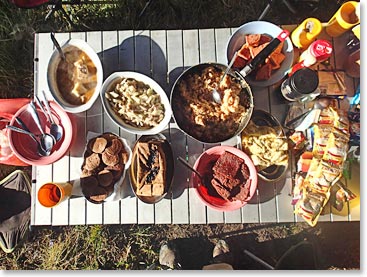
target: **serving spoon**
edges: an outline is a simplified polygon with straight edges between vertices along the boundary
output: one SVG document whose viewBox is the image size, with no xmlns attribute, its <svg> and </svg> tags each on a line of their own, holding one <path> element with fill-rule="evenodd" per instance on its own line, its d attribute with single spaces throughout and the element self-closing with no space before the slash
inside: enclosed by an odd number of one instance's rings
<svg viewBox="0 0 367 277">
<path fill-rule="evenodd" d="M 54 33 L 52 32 L 49 34 L 51 35 L 51 39 L 54 45 L 58 51 L 61 57 L 61 59 L 65 61 L 66 59 L 64 52 L 62 50 L 60 45 L 55 37 Z"/>
<path fill-rule="evenodd" d="M 58 141 L 62 138 L 64 133 L 63 128 L 62 126 L 56 123 L 55 122 L 53 119 L 51 109 L 48 101 L 45 94 L 44 90 L 42 90 L 42 101 L 45 105 L 48 116 L 49 121 L 51 125 L 50 126 L 50 134 Z"/>
<path fill-rule="evenodd" d="M 210 188 L 210 183 L 207 183 L 207 180 L 195 169 L 184 159 L 182 157 L 178 156 L 177 159 L 179 161 L 185 166 L 192 171 L 199 177 L 201 181 L 204 185 L 204 186 L 208 188 L 209 186 Z"/>
<path fill-rule="evenodd" d="M 239 51 L 236 51 L 231 60 L 224 73 L 221 78 L 218 85 L 219 88 L 221 84 L 225 77 L 228 73 L 232 66 L 237 56 L 238 52 Z M 221 96 L 217 89 L 215 87 L 212 91 L 212 95 L 213 99 L 217 104 L 221 104 Z"/>
<path fill-rule="evenodd" d="M 19 128 L 11 125 L 7 125 L 6 127 L 11 130 L 17 132 L 29 135 L 36 143 L 37 145 L 38 154 L 41 156 L 49 156 L 51 152 L 51 150 L 45 150 L 37 139 L 37 136 L 31 132 L 30 132 L 28 128 L 24 129 Z M 22 128 L 26 127 L 26 126 L 21 124 Z M 16 121 L 19 123 L 20 123 L 18 120 Z"/>
<path fill-rule="evenodd" d="M 51 151 L 55 143 L 56 142 L 54 137 L 53 136 L 49 134 L 44 132 L 41 125 L 39 117 L 37 112 L 36 107 L 33 100 L 31 100 L 29 104 L 28 109 L 31 114 L 32 117 L 36 124 L 42 135 L 40 137 L 40 143 L 42 147 L 46 152 Z"/>
</svg>

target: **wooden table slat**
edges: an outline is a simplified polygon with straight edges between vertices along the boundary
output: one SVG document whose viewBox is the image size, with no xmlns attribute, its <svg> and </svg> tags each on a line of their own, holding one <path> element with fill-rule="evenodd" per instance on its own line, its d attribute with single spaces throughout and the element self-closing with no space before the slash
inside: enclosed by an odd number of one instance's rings
<svg viewBox="0 0 367 277">
<path fill-rule="evenodd" d="M 173 181 L 172 196 L 172 223 L 179 224 L 185 224 L 189 223 L 188 190 L 188 173 L 186 168 L 182 164 L 177 161 L 177 156 L 186 157 L 186 135 L 179 130 L 176 123 L 170 125 L 170 141 L 173 151 L 175 165 L 175 169 Z M 179 30 L 167 30 L 167 63 L 169 87 L 171 89 L 175 81 L 184 69 L 183 38 L 183 31 Z"/>
</svg>

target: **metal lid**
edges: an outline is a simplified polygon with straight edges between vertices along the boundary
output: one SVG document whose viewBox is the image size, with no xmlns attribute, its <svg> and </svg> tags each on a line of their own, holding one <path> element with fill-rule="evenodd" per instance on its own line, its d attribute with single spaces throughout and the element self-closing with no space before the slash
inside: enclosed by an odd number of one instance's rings
<svg viewBox="0 0 367 277">
<path fill-rule="evenodd" d="M 290 77 L 290 84 L 293 90 L 297 91 L 299 93 L 303 94 L 307 94 L 311 93 L 317 89 L 319 82 L 318 74 L 313 70 L 309 68 L 305 67 L 298 70 Z"/>
</svg>

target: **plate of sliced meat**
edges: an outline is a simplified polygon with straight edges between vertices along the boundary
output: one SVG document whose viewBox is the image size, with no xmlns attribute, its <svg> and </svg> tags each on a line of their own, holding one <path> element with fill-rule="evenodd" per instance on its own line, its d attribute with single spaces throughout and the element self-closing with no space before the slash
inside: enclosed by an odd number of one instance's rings
<svg viewBox="0 0 367 277">
<path fill-rule="evenodd" d="M 244 206 L 253 196 L 256 190 L 257 184 L 257 172 L 253 163 L 249 157 L 241 150 L 231 146 L 215 146 L 202 153 L 193 166 L 202 175 L 211 182 L 206 182 L 208 186 L 204 185 L 195 173 L 192 174 L 192 183 L 200 199 L 208 206 L 214 209 L 222 211 L 229 211 L 236 210 Z"/>
</svg>

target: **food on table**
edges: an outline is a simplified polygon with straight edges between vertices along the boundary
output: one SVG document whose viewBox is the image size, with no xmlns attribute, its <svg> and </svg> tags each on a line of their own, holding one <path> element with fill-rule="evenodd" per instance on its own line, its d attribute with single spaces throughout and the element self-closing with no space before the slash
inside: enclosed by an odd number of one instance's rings
<svg viewBox="0 0 367 277">
<path fill-rule="evenodd" d="M 242 87 L 238 82 L 235 82 L 231 76 L 227 75 L 218 87 L 219 82 L 224 72 L 213 66 L 209 66 L 200 72 L 189 75 L 178 83 L 178 94 L 173 97 L 173 106 L 177 108 L 176 116 L 181 123 L 181 127 L 191 135 L 200 140 L 207 142 L 214 142 L 226 140 L 233 136 L 238 129 L 242 120 L 250 111 L 250 100 L 242 93 L 241 95 Z M 212 92 L 215 87 L 221 95 L 222 103 L 218 104 L 212 100 Z"/>
<path fill-rule="evenodd" d="M 226 200 L 231 201 L 244 201 L 248 198 L 251 181 L 248 176 L 250 175 L 248 166 L 245 164 L 244 160 L 232 153 L 225 151 L 218 159 L 215 163 L 212 169 L 213 175 L 211 182 L 212 186 L 220 196 Z"/>
<path fill-rule="evenodd" d="M 261 126 L 257 125 L 251 120 L 242 133 L 242 145 L 243 151 L 249 155 L 258 171 L 263 169 L 272 165 L 288 165 L 288 140 L 282 133 L 281 127 Z"/>
<path fill-rule="evenodd" d="M 79 105 L 87 103 L 94 93 L 97 83 L 97 71 L 96 67 L 88 55 L 77 47 L 71 46 L 64 50 L 65 60 L 61 59 L 57 67 L 56 76 L 57 85 L 61 95 L 65 101 L 73 105 Z"/>
<path fill-rule="evenodd" d="M 300 158 L 297 163 L 297 171 L 307 173 L 310 167 L 313 156 L 312 152 L 308 151 L 304 151 L 300 156 Z"/>
<path fill-rule="evenodd" d="M 92 154 L 87 157 L 86 156 L 85 163 L 85 169 L 90 170 L 90 171 L 94 170 L 99 167 L 99 166 L 101 162 L 100 155 L 99 157 L 98 153 L 92 153 Z"/>
<path fill-rule="evenodd" d="M 304 148 L 306 144 L 306 139 L 303 133 L 304 132 L 299 131 L 295 131 L 290 135 L 289 136 L 290 141 L 292 145 L 292 149 L 295 151 L 300 150 Z"/>
<path fill-rule="evenodd" d="M 124 167 L 128 160 L 129 155 L 122 142 L 119 137 L 113 134 L 107 133 L 91 139 L 87 142 L 87 148 L 84 155 L 84 162 L 81 169 L 82 169 L 80 180 L 82 191 L 86 198 L 96 202 L 103 202 L 114 190 L 114 184 L 119 180 L 123 173 Z"/>
<path fill-rule="evenodd" d="M 113 175 L 111 171 L 107 169 L 103 169 L 102 171 L 98 172 L 98 178 L 99 184 L 103 187 L 109 187 L 113 182 Z"/>
<path fill-rule="evenodd" d="M 249 34 L 245 36 L 245 42 L 240 49 L 236 58 L 233 66 L 236 68 L 241 69 L 251 62 L 253 58 L 257 55 L 269 44 L 272 39 L 270 36 L 263 34 Z M 284 42 L 281 42 L 273 52 L 265 59 L 265 63 L 261 65 L 256 69 L 254 71 L 255 76 L 255 80 L 259 81 L 262 80 L 266 80 L 270 78 L 273 71 L 280 68 L 281 64 L 285 60 L 285 55 L 281 52 L 283 47 Z"/>
<path fill-rule="evenodd" d="M 347 156 L 349 139 L 349 123 L 345 112 L 330 106 L 322 111 L 317 123 L 312 126 L 314 134 L 313 149 L 302 154 L 298 164 L 298 169 L 296 181 L 293 191 L 293 199 L 292 204 L 295 204 L 295 213 L 302 217 L 310 226 L 315 226 L 322 211 L 329 199 L 331 194 L 331 188 L 336 185 L 343 173 L 344 162 Z"/>
<path fill-rule="evenodd" d="M 105 149 L 107 144 L 107 140 L 104 138 L 102 137 L 98 138 L 100 137 L 93 139 L 88 143 L 90 143 L 89 148 L 95 153 L 102 153 L 104 149 Z"/>
<path fill-rule="evenodd" d="M 138 128 L 148 129 L 158 125 L 163 120 L 165 113 L 165 109 L 159 94 L 150 86 L 140 81 L 130 78 L 123 78 L 111 90 L 106 92 L 105 95 L 108 103 L 116 115 L 122 119 L 125 123 Z"/>
<path fill-rule="evenodd" d="M 136 190 L 136 194 L 140 196 L 162 196 L 165 190 L 166 178 L 166 162 L 165 153 L 163 148 L 164 140 L 152 140 L 147 142 L 138 141 L 136 147 L 137 171 Z"/>
</svg>

